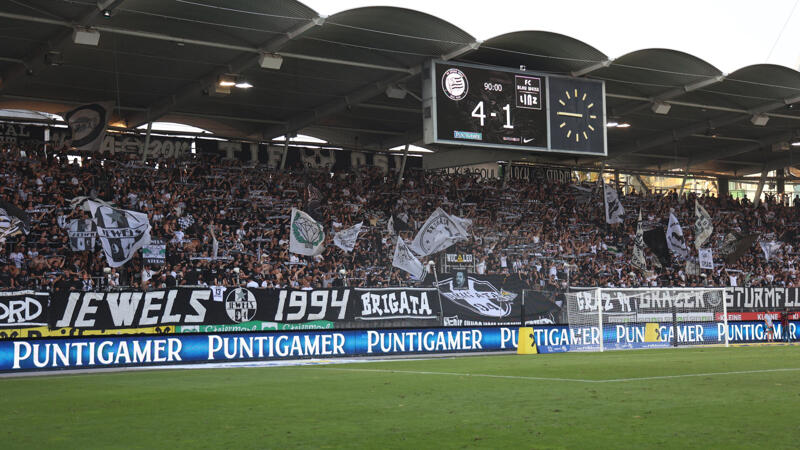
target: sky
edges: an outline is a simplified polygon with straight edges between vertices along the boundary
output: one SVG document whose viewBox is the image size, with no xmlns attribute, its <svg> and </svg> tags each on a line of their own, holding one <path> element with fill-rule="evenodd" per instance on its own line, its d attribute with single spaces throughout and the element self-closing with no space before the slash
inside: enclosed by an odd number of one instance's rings
<svg viewBox="0 0 800 450">
<path fill-rule="evenodd" d="M 321 14 L 329 16 L 348 9 L 367 6 L 393 6 L 414 9 L 439 17 L 463 29 L 479 40 L 483 40 L 512 31 L 539 30 L 561 33 L 583 41 L 612 58 L 616 58 L 632 51 L 649 48 L 668 48 L 692 54 L 712 64 L 726 74 L 751 64 L 769 63 L 783 65 L 800 71 L 800 0 L 637 0 L 482 0 L 406 0 L 400 1 L 378 0 L 299 0 Z"/>
</svg>

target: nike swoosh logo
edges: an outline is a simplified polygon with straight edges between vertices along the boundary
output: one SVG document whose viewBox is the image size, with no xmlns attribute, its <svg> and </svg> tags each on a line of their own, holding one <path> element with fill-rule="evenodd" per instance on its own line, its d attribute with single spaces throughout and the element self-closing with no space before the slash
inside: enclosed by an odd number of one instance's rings
<svg viewBox="0 0 800 450">
<path fill-rule="evenodd" d="M 534 140 L 534 138 L 523 138 L 523 143 L 528 143 Z"/>
</svg>

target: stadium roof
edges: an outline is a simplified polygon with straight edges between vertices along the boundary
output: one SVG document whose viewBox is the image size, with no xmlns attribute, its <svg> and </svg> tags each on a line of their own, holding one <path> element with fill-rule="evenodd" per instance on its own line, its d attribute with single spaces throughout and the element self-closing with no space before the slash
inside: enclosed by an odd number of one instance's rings
<svg viewBox="0 0 800 450">
<path fill-rule="evenodd" d="M 420 66 L 428 59 L 435 58 L 516 68 L 524 64 L 529 70 L 606 80 L 608 120 L 632 125 L 608 129 L 609 166 L 630 169 L 685 169 L 742 175 L 787 166 L 799 159 L 788 143 L 800 135 L 800 84 L 800 72 L 781 66 L 764 64 L 745 67 L 727 74 L 695 56 L 669 49 L 642 49 L 611 60 L 602 51 L 568 36 L 542 31 L 515 31 L 480 42 L 450 23 L 418 11 L 391 7 L 360 7 L 324 17 L 302 3 L 289 0 L 72 0 L 68 1 L 30 0 L 23 2 L 0 0 L 0 108 L 28 109 L 57 113 L 84 102 L 114 100 L 118 106 L 114 124 L 132 128 L 153 120 L 192 124 L 223 136 L 265 140 L 296 131 L 346 147 L 378 150 L 421 141 Z M 511 158 L 597 167 L 601 159 L 559 155 L 483 150 L 465 150 L 428 146 L 437 152 L 425 156 L 425 167 L 440 167 Z M 233 89 L 229 95 L 214 95 L 214 85 L 223 74 L 237 74 L 255 87 L 248 89 Z M 73 29 L 89 27 L 101 33 L 98 46 L 73 44 Z M 279 71 L 259 67 L 261 54 L 278 54 L 284 59 Z M 390 98 L 384 93 L 389 85 L 409 92 L 403 99 Z M 670 105 L 668 114 L 655 114 L 653 105 Z M 768 123 L 754 126 L 754 117 Z"/>
</svg>

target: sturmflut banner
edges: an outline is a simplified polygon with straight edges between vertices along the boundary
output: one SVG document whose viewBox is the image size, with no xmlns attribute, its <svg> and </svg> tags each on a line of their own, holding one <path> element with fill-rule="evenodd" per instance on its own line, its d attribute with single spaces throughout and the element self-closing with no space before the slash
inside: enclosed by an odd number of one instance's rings
<svg viewBox="0 0 800 450">
<path fill-rule="evenodd" d="M 518 343 L 517 327 L 462 327 L 453 328 L 334 330 L 291 332 L 204 334 L 157 336 L 103 336 L 74 338 L 0 341 L 0 371 L 62 370 L 126 366 L 147 366 L 192 363 L 220 363 L 242 361 L 371 355 L 414 354 L 453 352 L 514 351 Z M 604 328 L 602 337 L 599 329 L 590 327 L 584 330 L 571 330 L 568 326 L 554 325 L 534 327 L 534 340 L 541 353 L 561 352 L 597 343 L 602 338 L 606 349 L 644 348 L 669 345 L 674 334 L 680 344 L 713 344 L 724 342 L 724 323 L 706 323 L 702 324 L 680 324 L 674 330 L 671 324 L 658 324 L 650 331 L 646 325 L 618 325 Z M 763 322 L 729 323 L 727 332 L 733 342 L 761 341 L 766 339 Z M 793 339 L 797 338 L 799 322 L 792 322 L 789 329 Z M 654 330 L 657 339 L 648 338 Z"/>
</svg>

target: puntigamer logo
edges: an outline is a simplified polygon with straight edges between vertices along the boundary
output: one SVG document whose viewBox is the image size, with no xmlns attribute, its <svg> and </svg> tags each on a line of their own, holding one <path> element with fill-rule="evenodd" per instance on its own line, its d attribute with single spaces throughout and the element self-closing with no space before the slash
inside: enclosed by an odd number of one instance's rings
<svg viewBox="0 0 800 450">
<path fill-rule="evenodd" d="M 257 310 L 257 304 L 255 296 L 247 289 L 243 288 L 237 288 L 228 293 L 225 300 L 225 309 L 227 314 L 231 320 L 237 323 L 247 322 L 253 319 Z"/>
<path fill-rule="evenodd" d="M 469 89 L 469 84 L 466 75 L 460 70 L 456 68 L 451 68 L 444 72 L 442 79 L 442 88 L 447 97 L 455 101 L 459 101 L 466 97 Z"/>
</svg>

